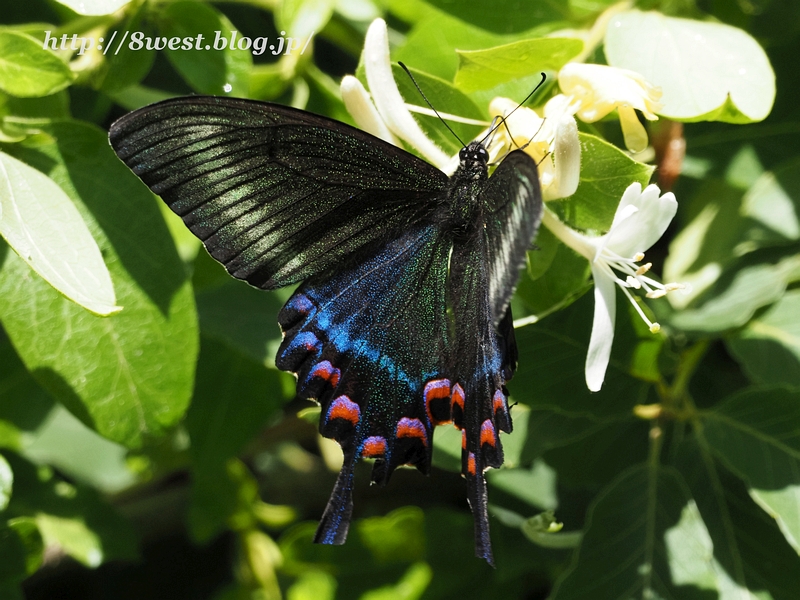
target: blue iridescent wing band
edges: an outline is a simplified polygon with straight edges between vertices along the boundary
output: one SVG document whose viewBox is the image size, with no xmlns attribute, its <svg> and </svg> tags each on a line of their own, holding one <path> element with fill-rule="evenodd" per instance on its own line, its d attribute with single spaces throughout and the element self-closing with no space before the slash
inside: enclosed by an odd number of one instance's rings
<svg viewBox="0 0 800 600">
<path fill-rule="evenodd" d="M 344 543 L 352 507 L 353 470 L 357 461 L 364 457 L 376 459 L 372 480 L 384 484 L 396 467 L 408 463 L 427 473 L 430 467 L 434 421 L 431 415 L 450 411 L 436 402 L 449 395 L 450 388 L 444 372 L 450 349 L 450 326 L 446 304 L 446 289 L 450 243 L 433 224 L 409 230 L 366 261 L 341 270 L 332 277 L 318 281 L 313 278 L 299 288 L 278 316 L 285 336 L 276 361 L 278 367 L 298 374 L 298 396 L 318 399 L 322 407 L 321 433 L 340 442 L 344 453 L 344 465 L 315 538 L 322 543 Z M 430 391 L 438 384 L 447 394 Z"/>
</svg>

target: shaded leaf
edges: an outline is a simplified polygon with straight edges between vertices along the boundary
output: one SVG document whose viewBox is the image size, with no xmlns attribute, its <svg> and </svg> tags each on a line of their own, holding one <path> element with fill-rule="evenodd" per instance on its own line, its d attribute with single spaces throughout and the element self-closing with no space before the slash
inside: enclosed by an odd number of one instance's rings
<svg viewBox="0 0 800 600">
<path fill-rule="evenodd" d="M 757 383 L 770 384 L 778 384 L 782 383 L 800 388 L 800 313 L 800 290 L 789 290 L 764 313 L 756 316 L 741 330 L 726 340 L 728 347 L 741 364 L 751 379 Z"/>
<path fill-rule="evenodd" d="M 247 97 L 249 90 L 249 70 L 252 65 L 252 56 L 249 50 L 230 47 L 232 38 L 234 46 L 241 35 L 224 15 L 208 4 L 188 1 L 169 3 L 158 15 L 160 33 L 167 38 L 180 38 L 182 44 L 187 39 L 191 41 L 191 49 L 171 49 L 167 47 L 164 51 L 168 59 L 189 85 L 198 93 Z M 200 49 L 194 49 L 199 35 L 203 35 Z"/>
<path fill-rule="evenodd" d="M 583 539 L 570 568 L 558 581 L 553 596 L 554 600 L 597 598 L 612 598 L 623 600 L 638 598 L 689 599 L 716 599 L 717 595 L 709 587 L 709 560 L 712 549 L 710 539 L 685 486 L 677 472 L 670 468 L 653 468 L 644 465 L 631 468 L 610 484 L 595 500 L 590 509 Z"/>
<path fill-rule="evenodd" d="M 775 519 L 788 542 L 800 553 L 800 393 L 778 388 L 746 391 L 730 397 L 713 410 L 705 413 L 703 431 L 709 445 L 726 465 L 749 484 L 751 497 Z"/>
</svg>

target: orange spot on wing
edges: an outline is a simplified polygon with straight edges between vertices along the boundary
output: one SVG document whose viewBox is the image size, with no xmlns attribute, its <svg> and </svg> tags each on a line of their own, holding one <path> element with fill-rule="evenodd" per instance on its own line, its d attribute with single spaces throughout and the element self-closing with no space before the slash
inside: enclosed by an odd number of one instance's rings
<svg viewBox="0 0 800 600">
<path fill-rule="evenodd" d="M 469 453 L 468 457 L 467 466 L 468 473 L 473 476 L 476 475 L 476 461 L 474 453 Z"/>
<path fill-rule="evenodd" d="M 455 384 L 452 389 L 452 402 L 454 406 L 459 406 L 463 413 L 464 409 L 465 394 L 463 388 L 459 384 Z"/>
<path fill-rule="evenodd" d="M 327 381 L 334 388 L 338 385 L 341 373 L 339 369 L 333 366 L 329 361 L 325 360 L 315 365 L 310 374 L 310 377 L 319 377 Z"/>
<path fill-rule="evenodd" d="M 493 423 L 488 419 L 483 422 L 481 426 L 480 441 L 481 445 L 488 444 L 495 448 L 497 443 L 497 439 L 496 434 Z"/>
<path fill-rule="evenodd" d="M 495 414 L 500 411 L 505 412 L 506 408 L 505 403 L 505 397 L 502 391 L 498 389 L 495 393 L 493 397 L 493 409 Z"/>
<path fill-rule="evenodd" d="M 428 382 L 425 386 L 423 394 L 429 420 L 432 425 L 438 425 L 449 422 L 451 419 L 443 419 L 435 418 L 433 412 L 431 404 L 436 401 L 450 400 L 450 383 L 448 379 L 439 379 Z M 443 412 L 450 413 L 449 403 L 446 410 L 438 409 L 440 414 Z"/>
<path fill-rule="evenodd" d="M 361 456 L 365 458 L 376 458 L 385 456 L 387 444 L 385 438 L 378 436 L 372 436 L 365 439 L 362 446 Z"/>
<path fill-rule="evenodd" d="M 332 402 L 328 411 L 327 419 L 328 421 L 339 418 L 344 419 L 352 423 L 354 426 L 357 425 L 360 419 L 360 409 L 358 405 L 350 400 L 347 396 L 343 395 L 337 398 Z"/>
<path fill-rule="evenodd" d="M 420 420 L 405 417 L 399 420 L 396 431 L 396 438 L 417 438 L 427 447 L 427 433 L 424 426 Z"/>
</svg>

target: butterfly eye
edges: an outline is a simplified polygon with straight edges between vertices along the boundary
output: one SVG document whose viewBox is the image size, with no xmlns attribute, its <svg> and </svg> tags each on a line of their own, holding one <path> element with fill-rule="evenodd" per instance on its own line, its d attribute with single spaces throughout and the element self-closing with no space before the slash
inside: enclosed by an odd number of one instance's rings
<svg viewBox="0 0 800 600">
<path fill-rule="evenodd" d="M 459 157 L 460 161 L 463 161 L 467 159 L 467 150 L 466 148 L 462 148 L 459 152 Z"/>
</svg>

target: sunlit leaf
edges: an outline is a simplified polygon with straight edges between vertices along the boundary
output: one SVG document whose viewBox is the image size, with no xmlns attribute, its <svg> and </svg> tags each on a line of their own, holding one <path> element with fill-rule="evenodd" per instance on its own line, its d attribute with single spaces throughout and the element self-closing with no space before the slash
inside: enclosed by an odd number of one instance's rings
<svg viewBox="0 0 800 600">
<path fill-rule="evenodd" d="M 605 41 L 605 53 L 610 65 L 635 71 L 643 75 L 648 82 L 662 89 L 660 114 L 674 119 L 688 121 L 711 120 L 744 123 L 763 120 L 769 113 L 775 99 L 775 74 L 764 50 L 750 35 L 741 29 L 720 23 L 668 17 L 657 12 L 628 11 L 614 16 L 608 26 Z"/>
<path fill-rule="evenodd" d="M 98 246 L 70 197 L 51 179 L 39 171 L 0 151 L 0 233 L 19 256 L 33 269 L 57 290 L 78 304 L 97 314 L 106 315 L 118 312 L 123 308 L 117 305 L 112 281 Z"/>
<path fill-rule="evenodd" d="M 0 31 L 0 89 L 15 96 L 24 97 L 47 96 L 70 85 L 74 78 L 69 66 L 48 49 L 44 49 L 40 41 L 26 34 L 14 31 Z"/>
</svg>

